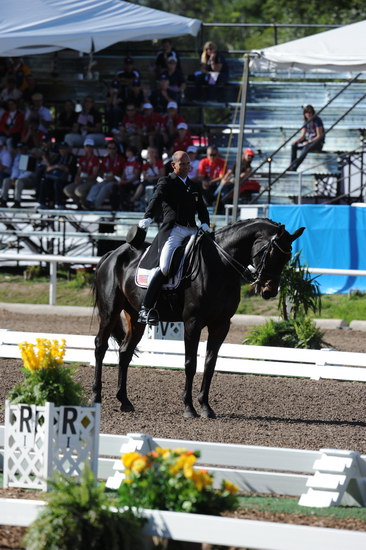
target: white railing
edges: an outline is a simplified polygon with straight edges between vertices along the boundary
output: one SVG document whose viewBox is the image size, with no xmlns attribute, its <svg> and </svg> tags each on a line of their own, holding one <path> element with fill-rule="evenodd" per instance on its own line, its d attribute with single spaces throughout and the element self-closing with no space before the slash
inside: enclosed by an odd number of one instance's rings
<svg viewBox="0 0 366 550">
<path fill-rule="evenodd" d="M 96 256 L 70 256 L 38 254 L 22 254 L 10 255 L 6 253 L 0 253 L 0 261 L 2 260 L 18 262 L 44 262 L 50 264 L 50 277 L 49 300 L 49 305 L 55 305 L 56 301 L 57 275 L 57 264 L 62 263 L 92 265 L 96 265 L 101 258 Z M 327 268 L 308 268 L 309 273 L 350 276 L 366 276 L 366 270 L 343 269 Z"/>
</svg>

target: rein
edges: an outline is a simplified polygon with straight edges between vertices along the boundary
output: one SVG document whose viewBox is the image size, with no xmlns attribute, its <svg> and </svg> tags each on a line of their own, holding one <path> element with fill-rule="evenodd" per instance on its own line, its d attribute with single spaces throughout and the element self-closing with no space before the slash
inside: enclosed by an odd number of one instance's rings
<svg viewBox="0 0 366 550">
<path fill-rule="evenodd" d="M 265 266 L 267 258 L 273 247 L 277 247 L 282 254 L 291 256 L 291 250 L 285 251 L 279 244 L 277 240 L 279 236 L 274 235 L 269 242 L 268 242 L 255 253 L 252 258 L 253 259 L 262 253 L 262 255 L 259 266 L 255 268 L 251 265 L 245 266 L 234 258 L 219 245 L 214 240 L 213 242 L 219 252 L 224 259 L 244 280 L 246 282 L 250 284 L 257 284 L 263 277 L 265 275 L 270 278 L 277 279 L 277 275 L 271 273 L 265 270 Z"/>
</svg>

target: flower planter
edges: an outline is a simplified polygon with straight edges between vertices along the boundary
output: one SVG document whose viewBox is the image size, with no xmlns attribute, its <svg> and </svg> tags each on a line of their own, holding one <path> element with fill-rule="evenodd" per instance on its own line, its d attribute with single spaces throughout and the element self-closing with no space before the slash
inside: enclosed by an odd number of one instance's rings
<svg viewBox="0 0 366 550">
<path fill-rule="evenodd" d="M 6 400 L 5 413 L 4 475 L 4 487 L 17 487 L 48 490 L 49 486 L 48 481 L 55 471 L 74 476 L 80 476 L 84 464 L 87 460 L 92 471 L 97 475 L 100 413 L 100 404 L 93 407 L 69 406 L 55 407 L 53 403 L 47 403 L 43 406 L 20 404 L 15 405 Z"/>
</svg>

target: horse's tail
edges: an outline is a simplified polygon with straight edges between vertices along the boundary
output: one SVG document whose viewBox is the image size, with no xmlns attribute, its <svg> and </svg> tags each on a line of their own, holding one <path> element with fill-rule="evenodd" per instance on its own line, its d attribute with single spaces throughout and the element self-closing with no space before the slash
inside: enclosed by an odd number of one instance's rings
<svg viewBox="0 0 366 550">
<path fill-rule="evenodd" d="M 91 323 L 94 317 L 95 311 L 97 308 L 98 310 L 98 297 L 99 299 L 97 280 L 97 275 L 100 268 L 104 262 L 114 251 L 113 249 L 102 256 L 96 266 L 91 282 L 91 291 L 93 299 L 93 307 L 92 318 Z"/>
</svg>

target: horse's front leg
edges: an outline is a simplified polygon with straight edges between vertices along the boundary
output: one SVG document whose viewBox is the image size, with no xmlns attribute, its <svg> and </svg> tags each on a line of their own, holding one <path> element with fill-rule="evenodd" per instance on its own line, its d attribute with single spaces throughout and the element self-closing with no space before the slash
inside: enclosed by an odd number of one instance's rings
<svg viewBox="0 0 366 550">
<path fill-rule="evenodd" d="M 112 331 L 112 327 L 116 325 L 113 330 L 116 341 L 121 344 L 123 336 L 123 331 L 116 314 L 107 321 L 105 319 L 101 320 L 100 326 L 96 337 L 95 338 L 95 369 L 94 380 L 92 389 L 93 393 L 93 399 L 94 403 L 101 403 L 102 395 L 102 370 L 105 354 L 108 349 L 108 341 Z"/>
<path fill-rule="evenodd" d="M 119 351 L 119 363 L 118 386 L 118 390 L 116 396 L 121 403 L 120 410 L 123 412 L 130 412 L 134 411 L 134 406 L 128 398 L 127 391 L 127 379 L 128 367 L 132 359 L 135 349 L 142 337 L 146 326 L 135 322 L 131 324 Z"/>
<path fill-rule="evenodd" d="M 202 408 L 201 416 L 207 418 L 216 418 L 216 416 L 209 404 L 209 392 L 211 383 L 215 368 L 219 350 L 230 328 L 230 319 L 228 319 L 223 321 L 218 325 L 208 327 L 208 337 L 206 354 L 203 378 L 198 400 Z"/>
<path fill-rule="evenodd" d="M 193 418 L 199 416 L 194 408 L 192 398 L 192 394 L 193 380 L 196 372 L 197 364 L 197 353 L 201 331 L 201 327 L 197 322 L 191 321 L 187 321 L 185 324 L 185 334 L 184 338 L 185 342 L 185 377 L 186 375 L 185 387 L 183 395 L 183 399 L 185 408 L 184 413 L 184 418 Z"/>
</svg>

